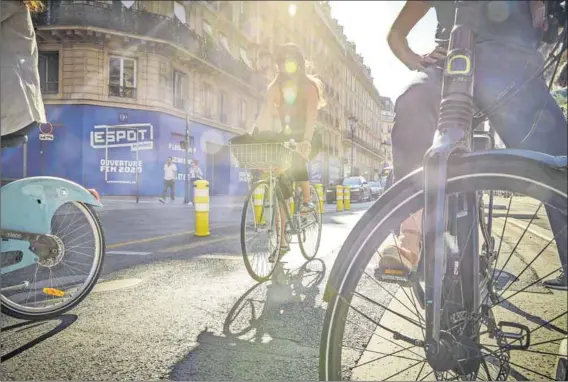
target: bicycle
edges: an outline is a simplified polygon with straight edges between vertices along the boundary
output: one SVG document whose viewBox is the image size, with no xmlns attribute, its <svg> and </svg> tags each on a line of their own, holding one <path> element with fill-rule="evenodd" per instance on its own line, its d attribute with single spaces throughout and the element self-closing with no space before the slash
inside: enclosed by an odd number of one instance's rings
<svg viewBox="0 0 568 382">
<path fill-rule="evenodd" d="M 523 292 L 538 290 L 541 281 L 560 270 L 545 258 L 537 273 L 535 262 L 556 238 L 546 240 L 547 244 L 529 263 L 512 258 L 520 249 L 519 244 L 543 204 L 566 219 L 567 201 L 567 159 L 529 151 L 505 149 L 495 150 L 491 135 L 473 134 L 475 127 L 485 120 L 486 115 L 474 115 L 473 96 L 473 34 L 465 27 L 475 14 L 475 1 L 458 1 L 444 69 L 443 90 L 437 135 L 424 160 L 424 166 L 392 185 L 359 221 L 346 240 L 331 271 L 324 298 L 328 305 L 321 338 L 319 371 L 321 380 L 343 380 L 353 377 L 359 367 L 391 357 L 396 357 L 396 363 L 385 361 L 372 378 L 366 373 L 360 378 L 378 380 L 424 380 L 433 374 L 436 379 L 474 379 L 497 380 L 551 377 L 544 373 L 552 362 L 540 362 L 543 356 L 567 356 L 554 353 L 554 348 L 568 333 L 565 322 L 568 311 L 541 298 L 547 309 L 554 312 L 554 319 L 548 320 L 526 313 L 526 325 L 509 318 L 512 312 L 525 312 L 509 300 Z M 409 273 L 394 269 L 377 270 L 371 275 L 368 270 L 375 255 L 380 253 L 381 245 L 408 216 L 424 208 L 421 263 Z M 515 245 L 508 243 L 512 235 L 504 236 L 513 195 L 526 195 L 541 203 Z M 506 191 L 510 195 L 505 220 L 493 216 L 494 192 L 498 190 Z M 486 140 L 488 150 L 474 151 L 474 138 Z M 497 244 L 494 235 L 497 225 L 502 225 L 503 238 Z M 499 256 L 503 248 L 511 248 L 511 254 L 505 261 Z M 567 49 L 564 41 L 561 52 L 544 66 L 548 67 Z M 504 270 L 508 266 L 522 271 L 516 276 Z M 369 297 L 367 293 L 378 286 L 382 289 Z M 406 296 L 411 306 L 400 300 Z M 537 362 L 537 370 L 527 367 Z M 561 36 L 554 50 L 560 46 Z M 560 328 L 555 324 L 561 318 Z M 497 321 L 498 314 L 505 318 Z"/>
<path fill-rule="evenodd" d="M 105 241 L 103 228 L 93 207 L 102 207 L 96 190 L 90 191 L 78 184 L 61 178 L 41 176 L 25 178 L 9 183 L 1 188 L 0 269 L 2 280 L 1 290 L 1 312 L 17 319 L 30 320 L 43 320 L 60 315 L 78 305 L 90 292 L 95 285 L 101 272 L 105 253 Z M 6 139 L 2 138 L 2 145 L 19 146 L 27 141 L 27 136 L 23 135 L 8 143 Z M 53 279 L 57 275 L 63 276 L 59 279 Z M 92 254 L 86 253 L 92 248 Z M 79 271 L 82 275 L 72 273 Z"/>
<path fill-rule="evenodd" d="M 288 187 L 290 181 L 285 179 L 284 172 L 291 165 L 291 159 L 294 154 L 295 145 L 293 141 L 281 143 L 267 143 L 231 144 L 229 149 L 241 168 L 263 171 L 266 179 L 257 180 L 251 187 L 243 206 L 241 222 L 241 233 L 240 238 L 242 254 L 247 271 L 254 280 L 261 282 L 269 279 L 274 271 L 276 265 L 283 257 L 280 252 L 283 231 L 290 245 L 293 236 L 297 237 L 301 253 L 306 260 L 312 260 L 316 256 L 320 245 L 322 225 L 321 208 L 319 197 L 314 187 L 310 184 L 310 194 L 316 208 L 312 211 L 305 213 L 301 211 L 301 204 L 300 192 L 293 192 L 294 209 L 290 210 L 282 191 L 282 187 Z M 254 234 L 259 233 L 268 239 L 261 250 L 254 248 L 247 237 L 247 228 Z M 256 271 L 253 263 L 255 259 L 260 259 L 260 265 L 262 269 Z M 281 224 L 285 224 L 284 231 Z M 251 254 L 253 259 L 248 259 Z"/>
</svg>

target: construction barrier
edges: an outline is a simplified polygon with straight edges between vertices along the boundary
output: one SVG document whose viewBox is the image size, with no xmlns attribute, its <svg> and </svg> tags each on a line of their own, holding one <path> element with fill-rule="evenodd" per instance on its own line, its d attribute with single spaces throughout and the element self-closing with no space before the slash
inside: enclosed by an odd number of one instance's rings
<svg viewBox="0 0 568 382">
<path fill-rule="evenodd" d="M 337 212 L 341 212 L 344 210 L 343 197 L 343 186 L 341 185 L 337 185 L 336 188 L 336 210 Z"/>
<path fill-rule="evenodd" d="M 203 237 L 210 235 L 209 228 L 209 182 L 205 180 L 198 180 L 194 182 L 194 195 L 195 217 L 195 236 Z"/>
</svg>

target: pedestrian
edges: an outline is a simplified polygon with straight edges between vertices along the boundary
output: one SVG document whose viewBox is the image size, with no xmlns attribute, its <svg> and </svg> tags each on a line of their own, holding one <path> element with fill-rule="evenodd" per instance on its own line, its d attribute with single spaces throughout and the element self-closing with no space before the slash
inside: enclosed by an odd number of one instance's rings
<svg viewBox="0 0 568 382">
<path fill-rule="evenodd" d="M 164 174 L 164 178 L 162 196 L 159 200 L 161 203 L 165 203 L 166 194 L 169 187 L 170 189 L 170 193 L 171 201 L 174 202 L 175 198 L 175 183 L 177 176 L 177 169 L 176 165 L 172 162 L 172 157 L 168 157 L 167 163 L 163 167 Z"/>
<path fill-rule="evenodd" d="M 198 160 L 193 160 L 191 164 L 190 173 L 190 179 L 189 196 L 190 194 L 189 204 L 193 204 L 194 194 L 194 182 L 198 180 L 202 180 L 203 178 L 203 174 L 198 164 Z"/>
</svg>

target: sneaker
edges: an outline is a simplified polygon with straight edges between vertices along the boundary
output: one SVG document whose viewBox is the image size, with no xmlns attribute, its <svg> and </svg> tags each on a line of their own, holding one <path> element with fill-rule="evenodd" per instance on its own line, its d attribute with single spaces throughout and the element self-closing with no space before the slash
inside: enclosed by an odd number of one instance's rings
<svg viewBox="0 0 568 382">
<path fill-rule="evenodd" d="M 290 251 L 290 248 L 288 244 L 280 247 L 278 257 L 274 251 L 271 255 L 270 255 L 268 260 L 269 260 L 270 263 L 273 263 L 277 261 L 277 257 L 280 258 L 285 254 Z"/>
<path fill-rule="evenodd" d="M 566 275 L 562 270 L 560 274 L 557 278 L 544 281 L 543 284 L 547 287 L 551 289 L 559 290 L 568 291 L 568 281 Z"/>
<path fill-rule="evenodd" d="M 159 200 L 158 198 L 159 202 L 162 202 L 160 203 L 164 204 L 166 203 L 165 199 L 161 198 Z"/>
<path fill-rule="evenodd" d="M 404 271 L 404 273 L 410 273 L 419 261 L 421 241 L 422 236 L 419 232 L 411 231 L 410 230 L 401 234 L 399 237 L 395 238 L 395 242 L 384 249 L 376 271 L 382 273 L 388 269 L 392 270 L 395 269 Z"/>
</svg>

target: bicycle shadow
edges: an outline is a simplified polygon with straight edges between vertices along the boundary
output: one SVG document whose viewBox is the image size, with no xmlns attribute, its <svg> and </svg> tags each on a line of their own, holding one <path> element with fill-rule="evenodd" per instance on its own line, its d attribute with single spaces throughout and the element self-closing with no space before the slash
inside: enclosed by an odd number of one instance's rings
<svg viewBox="0 0 568 382">
<path fill-rule="evenodd" d="M 287 271 L 282 264 L 278 265 L 270 281 L 256 284 L 244 293 L 231 308 L 225 319 L 221 333 L 206 329 L 200 333 L 197 340 L 199 345 L 174 367 L 168 379 L 175 380 L 268 380 L 317 379 L 319 352 L 319 342 L 325 311 L 322 307 L 315 305 L 319 301 L 320 287 L 325 275 L 325 265 L 322 260 L 317 259 L 305 263 L 299 268 Z"/>
<path fill-rule="evenodd" d="M 56 335 L 69 327 L 79 318 L 73 314 L 65 314 L 58 317 L 39 321 L 25 321 L 1 328 L 2 336 L 2 349 L 4 350 L 7 344 L 12 345 L 12 350 L 2 354 L 0 361 L 5 362 L 18 355 L 28 350 L 42 342 Z M 43 330 L 45 325 L 51 322 L 56 322 L 59 321 L 59 324 L 47 331 Z M 19 343 L 22 337 L 28 337 L 33 337 L 26 342 L 20 345 Z M 6 332 L 13 332 L 13 335 L 7 337 Z M 42 333 L 38 335 L 37 332 Z M 48 325 L 45 329 L 49 327 Z"/>
</svg>

